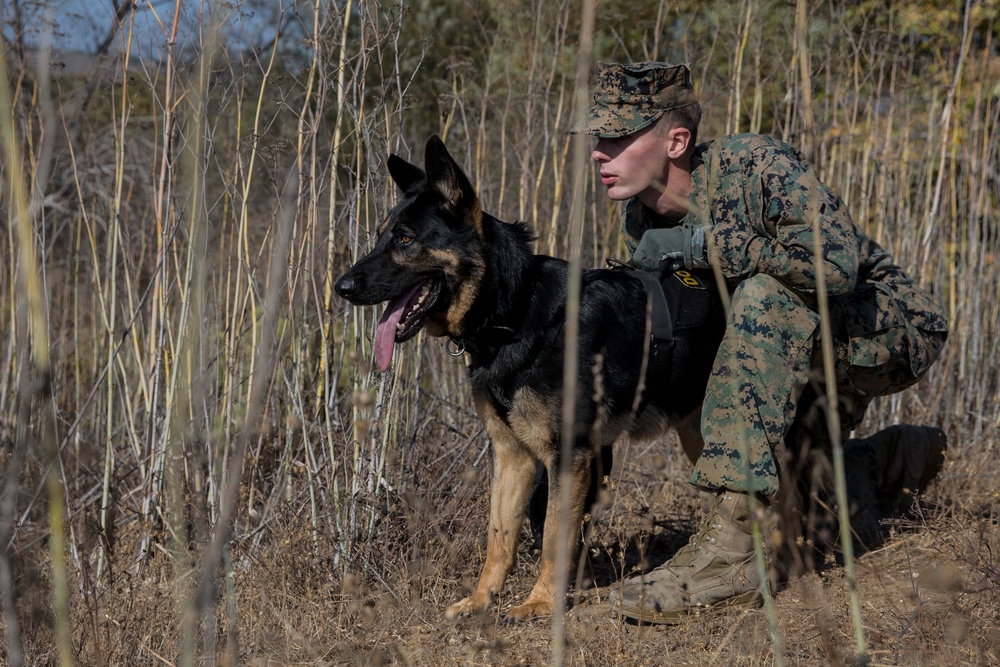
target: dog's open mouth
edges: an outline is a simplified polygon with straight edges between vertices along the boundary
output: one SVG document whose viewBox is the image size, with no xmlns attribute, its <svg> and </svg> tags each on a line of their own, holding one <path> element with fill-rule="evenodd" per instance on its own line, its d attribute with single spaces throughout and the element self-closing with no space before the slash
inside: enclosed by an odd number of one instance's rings
<svg viewBox="0 0 1000 667">
<path fill-rule="evenodd" d="M 441 291 L 441 284 L 437 281 L 429 278 L 421 281 L 407 292 L 389 302 L 377 328 L 375 340 L 375 355 L 378 366 L 384 372 L 390 364 L 396 342 L 402 342 L 415 335 L 424 324 L 428 312 L 435 303 Z"/>
</svg>

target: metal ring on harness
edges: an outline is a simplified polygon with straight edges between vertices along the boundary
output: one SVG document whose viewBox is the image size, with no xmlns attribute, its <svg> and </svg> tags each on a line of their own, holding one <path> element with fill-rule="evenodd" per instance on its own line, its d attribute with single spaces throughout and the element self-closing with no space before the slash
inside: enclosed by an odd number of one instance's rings
<svg viewBox="0 0 1000 667">
<path fill-rule="evenodd" d="M 466 352 L 466 346 L 464 341 L 452 338 L 449 338 L 446 344 L 446 351 L 450 356 L 458 357 Z"/>
</svg>

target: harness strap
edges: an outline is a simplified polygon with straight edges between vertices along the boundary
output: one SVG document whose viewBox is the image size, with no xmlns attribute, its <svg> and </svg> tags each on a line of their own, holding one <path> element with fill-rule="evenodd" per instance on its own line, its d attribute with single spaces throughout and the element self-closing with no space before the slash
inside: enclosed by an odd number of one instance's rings
<svg viewBox="0 0 1000 667">
<path fill-rule="evenodd" d="M 630 275 L 640 280 L 644 287 L 651 303 L 652 337 L 658 341 L 671 341 L 673 337 L 673 322 L 661 283 L 655 274 L 641 270 L 630 270 Z"/>
</svg>

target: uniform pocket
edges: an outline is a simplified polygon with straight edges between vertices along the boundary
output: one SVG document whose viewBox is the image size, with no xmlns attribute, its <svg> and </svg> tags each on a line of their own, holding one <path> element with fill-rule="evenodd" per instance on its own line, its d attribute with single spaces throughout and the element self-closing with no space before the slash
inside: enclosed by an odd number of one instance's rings
<svg viewBox="0 0 1000 667">
<path fill-rule="evenodd" d="M 854 392 L 861 396 L 872 397 L 898 392 L 916 382 L 917 378 L 912 371 L 910 357 L 910 343 L 905 317 L 899 305 L 886 286 L 876 283 L 860 285 L 854 293 L 837 300 L 844 327 L 847 349 L 847 379 Z"/>
</svg>

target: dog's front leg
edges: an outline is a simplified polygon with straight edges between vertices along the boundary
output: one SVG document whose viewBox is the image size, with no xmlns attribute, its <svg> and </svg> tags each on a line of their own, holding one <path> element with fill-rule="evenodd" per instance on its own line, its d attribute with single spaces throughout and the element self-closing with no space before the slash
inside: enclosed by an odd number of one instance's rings
<svg viewBox="0 0 1000 667">
<path fill-rule="evenodd" d="M 476 587 L 471 595 L 452 605 L 446 611 L 446 616 L 451 619 L 461 615 L 479 612 L 487 608 L 500 591 L 513 564 L 527 505 L 535 478 L 535 457 L 517 441 L 510 429 L 494 414 L 492 419 L 487 419 L 487 431 L 491 437 L 493 449 L 493 469 L 491 485 L 490 517 L 487 538 L 486 560 Z"/>
<path fill-rule="evenodd" d="M 591 452 L 578 450 L 571 463 L 570 478 L 570 503 L 567 541 L 560 544 L 560 525 L 563 520 L 561 483 L 561 471 L 556 463 L 549 467 L 549 491 L 544 528 L 539 578 L 524 603 L 511 609 L 506 617 L 513 620 L 523 620 L 538 616 L 547 616 L 554 613 L 556 595 L 565 593 L 557 590 L 559 550 L 566 550 L 568 556 L 566 563 L 571 567 L 574 560 L 590 482 L 591 469 L 590 462 L 592 456 Z"/>
</svg>

